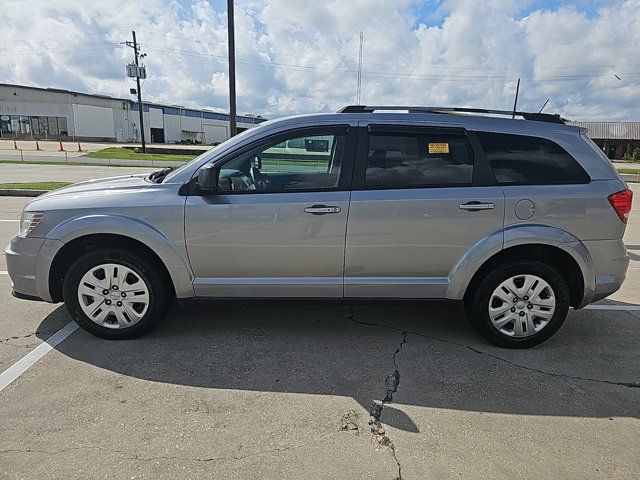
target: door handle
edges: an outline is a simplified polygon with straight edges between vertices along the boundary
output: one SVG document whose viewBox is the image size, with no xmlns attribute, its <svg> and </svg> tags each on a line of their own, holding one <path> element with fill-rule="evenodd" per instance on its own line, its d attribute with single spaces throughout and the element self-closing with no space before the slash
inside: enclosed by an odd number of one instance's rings
<svg viewBox="0 0 640 480">
<path fill-rule="evenodd" d="M 314 205 L 313 206 L 304 208 L 304 213 L 309 213 L 315 215 L 322 215 L 336 213 L 340 213 L 342 209 L 338 206 Z"/>
<path fill-rule="evenodd" d="M 459 208 L 464 210 L 471 211 L 490 210 L 495 208 L 495 203 L 488 203 L 476 201 L 472 201 L 464 204 L 459 205 Z"/>
</svg>

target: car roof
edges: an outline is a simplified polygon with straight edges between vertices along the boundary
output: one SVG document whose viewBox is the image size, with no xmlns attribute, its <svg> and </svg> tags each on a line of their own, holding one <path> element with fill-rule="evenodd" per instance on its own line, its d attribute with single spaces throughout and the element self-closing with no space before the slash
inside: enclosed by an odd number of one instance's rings
<svg viewBox="0 0 640 480">
<path fill-rule="evenodd" d="M 379 123 L 388 124 L 393 123 L 397 124 L 458 127 L 465 128 L 470 130 L 503 133 L 509 133 L 534 136 L 551 137 L 560 134 L 578 134 L 585 129 L 577 126 L 533 120 L 516 119 L 474 114 L 413 112 L 409 113 L 393 112 L 347 113 L 327 113 L 296 115 L 268 121 L 264 123 L 275 128 L 281 128 L 287 126 L 311 126 L 315 124 L 338 123 L 356 125 L 366 125 Z"/>
</svg>

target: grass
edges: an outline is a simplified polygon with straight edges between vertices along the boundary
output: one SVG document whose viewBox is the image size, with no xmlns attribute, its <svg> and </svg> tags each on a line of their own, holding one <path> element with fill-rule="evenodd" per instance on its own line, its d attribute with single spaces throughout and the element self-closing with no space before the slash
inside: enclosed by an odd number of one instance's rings
<svg viewBox="0 0 640 480">
<path fill-rule="evenodd" d="M 621 168 L 616 170 L 620 173 L 629 174 L 635 174 L 639 173 L 639 170 L 637 169 Z"/>
<path fill-rule="evenodd" d="M 104 167 L 127 168 L 131 167 L 136 168 L 155 168 L 155 166 L 145 165 L 117 165 L 102 163 L 95 163 L 77 162 L 75 161 L 67 163 L 63 162 L 43 161 L 35 161 L 25 160 L 24 162 L 19 160 L 0 160 L 0 164 L 14 164 L 18 165 L 22 164 L 37 165 L 49 165 L 70 166 L 83 166 Z"/>
<path fill-rule="evenodd" d="M 26 183 L 0 183 L 0 189 L 8 189 L 31 190 L 53 190 L 67 186 L 72 184 L 69 182 L 28 182 Z"/>
<path fill-rule="evenodd" d="M 117 147 L 110 147 L 101 150 L 89 153 L 84 157 L 107 159 L 120 159 L 143 160 L 166 161 L 179 161 L 188 162 L 197 156 L 195 155 L 184 154 L 179 155 L 175 154 L 160 154 L 138 153 L 134 152 L 132 149 Z"/>
</svg>

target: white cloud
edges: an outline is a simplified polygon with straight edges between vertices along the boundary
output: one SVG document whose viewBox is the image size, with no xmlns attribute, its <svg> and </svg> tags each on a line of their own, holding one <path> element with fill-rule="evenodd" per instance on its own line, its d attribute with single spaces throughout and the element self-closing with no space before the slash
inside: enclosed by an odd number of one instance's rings
<svg viewBox="0 0 640 480">
<path fill-rule="evenodd" d="M 420 1 L 361 0 L 341 1 L 240 0 L 236 2 L 237 87 L 239 110 L 272 117 L 292 113 L 333 110 L 355 101 L 359 30 L 365 32 L 363 102 L 374 103 L 473 106 L 510 109 L 517 78 L 522 77 L 520 108 L 536 110 L 550 97 L 548 109 L 574 119 L 640 119 L 640 64 L 636 51 L 640 41 L 640 0 L 612 0 L 587 15 L 580 5 L 531 10 L 537 4 L 527 0 L 451 0 L 433 3 L 435 14 L 424 17 L 439 24 L 419 23 Z M 146 99 L 173 104 L 227 108 L 226 13 L 205 0 L 160 1 L 26 0 L 19 2 L 0 1 L 0 29 L 2 33 L 0 82 L 64 88 L 128 97 L 129 82 L 124 78 L 124 65 L 131 60 L 132 50 L 118 43 L 130 39 L 130 29 L 135 29 L 146 53 L 149 77 L 142 88 Z"/>
</svg>

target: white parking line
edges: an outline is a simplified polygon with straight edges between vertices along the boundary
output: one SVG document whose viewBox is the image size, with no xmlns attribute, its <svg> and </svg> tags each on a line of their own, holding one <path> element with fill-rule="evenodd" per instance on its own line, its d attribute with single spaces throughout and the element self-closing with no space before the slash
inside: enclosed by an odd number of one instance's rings
<svg viewBox="0 0 640 480">
<path fill-rule="evenodd" d="M 19 219 L 0 219 L 0 222 L 17 222 L 15 223 L 19 222 Z"/>
<path fill-rule="evenodd" d="M 0 374 L 0 391 L 1 391 L 19 377 L 48 352 L 74 332 L 79 327 L 75 322 L 71 322 L 53 335 L 47 340 L 19 360 L 6 370 Z"/>
<path fill-rule="evenodd" d="M 597 310 L 606 310 L 627 311 L 640 311 L 640 305 L 618 305 L 596 304 L 592 304 L 584 307 L 584 309 Z"/>
<path fill-rule="evenodd" d="M 6 271 L 0 270 L 0 275 L 8 275 L 8 272 Z"/>
</svg>

